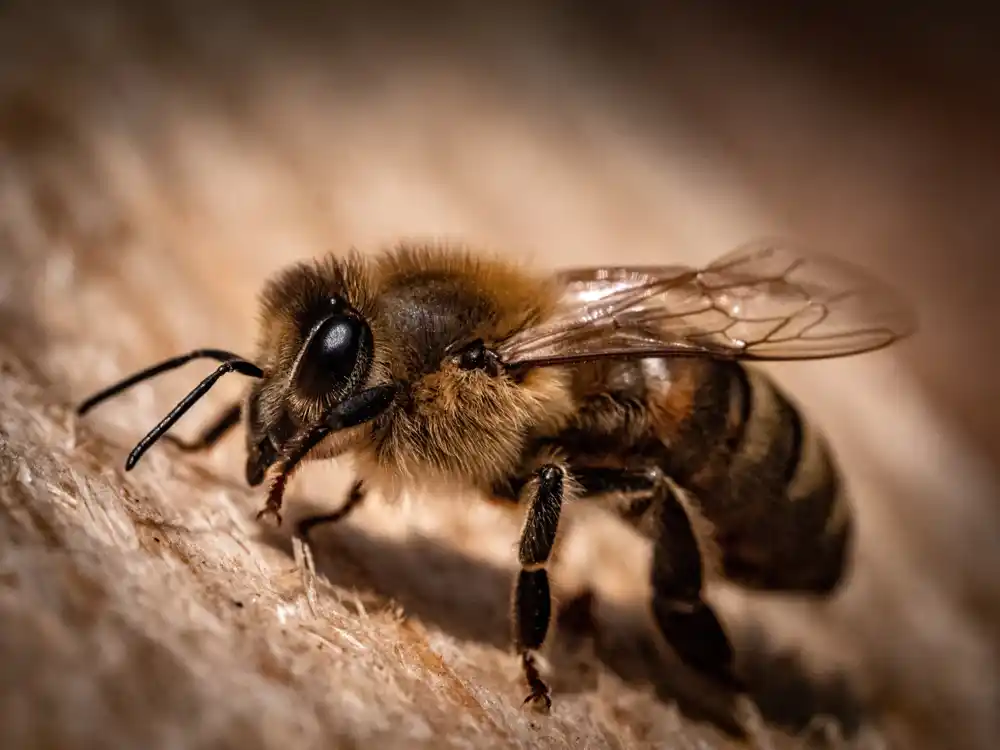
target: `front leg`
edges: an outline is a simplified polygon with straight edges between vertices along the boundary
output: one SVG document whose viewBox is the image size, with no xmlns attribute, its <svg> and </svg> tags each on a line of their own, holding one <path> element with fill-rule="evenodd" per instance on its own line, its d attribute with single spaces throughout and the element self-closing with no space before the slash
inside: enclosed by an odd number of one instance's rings
<svg viewBox="0 0 1000 750">
<path fill-rule="evenodd" d="M 336 405 L 327 413 L 319 424 L 296 435 L 277 462 L 265 507 L 257 515 L 258 520 L 268 515 L 272 515 L 280 526 L 281 520 L 280 512 L 287 483 L 293 471 L 305 458 L 308 453 L 330 434 L 376 420 L 388 410 L 403 387 L 402 383 L 394 382 L 369 388 Z"/>
<path fill-rule="evenodd" d="M 514 635 L 515 644 L 521 659 L 522 667 L 530 692 L 524 702 L 545 712 L 552 706 L 548 687 L 541 678 L 536 663 L 535 654 L 544 643 L 551 619 L 551 597 L 548 576 L 545 568 L 554 548 L 561 511 L 570 477 L 563 465 L 547 464 L 538 469 L 526 488 L 528 508 L 519 543 L 519 560 L 521 569 L 517 577 L 513 599 Z"/>
</svg>

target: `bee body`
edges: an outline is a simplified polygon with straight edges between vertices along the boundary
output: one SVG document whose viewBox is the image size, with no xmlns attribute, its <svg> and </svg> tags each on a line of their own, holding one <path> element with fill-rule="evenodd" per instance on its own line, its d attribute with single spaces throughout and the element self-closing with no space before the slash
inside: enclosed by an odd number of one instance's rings
<svg viewBox="0 0 1000 750">
<path fill-rule="evenodd" d="M 676 266 L 580 268 L 557 274 L 534 274 L 508 263 L 452 248 L 405 245 L 378 256 L 332 256 L 291 267 L 270 280 L 261 294 L 259 342 L 254 362 L 220 350 L 201 350 L 158 364 L 98 393 L 80 407 L 81 412 L 140 381 L 201 356 L 222 363 L 137 445 L 126 463 L 128 469 L 227 371 L 255 378 L 242 405 L 231 407 L 195 444 L 179 444 L 189 449 L 206 449 L 241 418 L 246 428 L 246 479 L 253 486 L 270 479 L 265 512 L 279 517 L 286 481 L 301 462 L 352 453 L 360 476 L 342 510 L 303 522 L 298 532 L 342 518 L 372 489 L 391 495 L 405 488 L 448 486 L 480 491 L 520 503 L 524 511 L 513 600 L 514 635 L 532 703 L 549 706 L 548 690 L 535 665 L 534 654 L 545 640 L 552 612 L 547 570 L 565 501 L 600 502 L 652 540 L 652 612 L 661 632 L 687 665 L 730 687 L 737 687 L 731 644 L 703 594 L 706 581 L 716 575 L 753 588 L 829 594 L 843 577 L 852 531 L 850 508 L 842 498 L 838 471 L 827 443 L 780 389 L 746 360 L 833 357 L 882 348 L 910 331 L 890 314 L 866 313 L 846 328 L 829 330 L 847 300 L 882 301 L 884 291 L 864 291 L 872 280 L 850 274 L 851 292 L 798 277 L 807 260 L 773 245 L 741 249 L 700 270 Z"/>
</svg>

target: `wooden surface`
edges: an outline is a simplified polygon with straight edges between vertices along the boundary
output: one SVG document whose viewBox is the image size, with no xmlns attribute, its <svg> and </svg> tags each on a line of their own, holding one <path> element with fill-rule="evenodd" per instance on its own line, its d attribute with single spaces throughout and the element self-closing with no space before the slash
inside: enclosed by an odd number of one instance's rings
<svg viewBox="0 0 1000 750">
<path fill-rule="evenodd" d="M 397 12 L 372 19 L 359 12 L 198 10 L 176 1 L 139 14 L 107 3 L 83 13 L 55 4 L 8 5 L 0 27 L 0 746 L 16 747 L 733 747 L 721 703 L 694 684 L 648 634 L 644 611 L 646 549 L 620 528 L 580 510 L 555 578 L 561 600 L 588 583 L 598 590 L 597 635 L 554 641 L 548 653 L 557 689 L 552 717 L 525 715 L 506 620 L 518 518 L 470 498 L 411 498 L 401 505 L 371 504 L 316 544 L 323 582 L 310 609 L 286 537 L 252 521 L 262 497 L 242 485 L 239 438 L 198 459 L 160 446 L 129 476 L 120 468 L 132 444 L 201 376 L 195 365 L 143 387 L 76 424 L 69 407 L 93 390 L 160 357 L 204 345 L 249 351 L 255 326 L 254 296 L 265 276 L 293 259 L 354 246 L 370 252 L 401 237 L 453 238 L 552 268 L 567 263 L 701 262 L 759 234 L 784 234 L 887 275 L 918 306 L 920 338 L 872 357 L 771 369 L 828 433 L 845 463 L 861 528 L 856 568 L 844 593 L 826 606 L 715 591 L 761 708 L 748 721 L 759 747 L 841 746 L 864 748 L 988 748 L 998 739 L 999 433 L 989 328 L 1000 312 L 992 271 L 1000 174 L 987 107 L 950 79 L 915 83 L 903 62 L 891 69 L 906 85 L 879 80 L 849 44 L 829 74 L 821 74 L 827 46 L 789 59 L 799 29 L 787 28 L 784 47 L 754 28 L 679 9 L 644 19 L 520 11 L 442 19 Z M 347 464 L 310 468 L 295 484 L 288 517 L 337 504 L 352 475 Z M 183 423 L 186 433 L 241 391 L 233 380 Z"/>
</svg>

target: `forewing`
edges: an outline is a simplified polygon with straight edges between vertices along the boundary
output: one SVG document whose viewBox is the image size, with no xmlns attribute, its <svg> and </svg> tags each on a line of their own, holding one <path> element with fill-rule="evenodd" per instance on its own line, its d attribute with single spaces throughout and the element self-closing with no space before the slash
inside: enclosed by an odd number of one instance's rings
<svg viewBox="0 0 1000 750">
<path fill-rule="evenodd" d="M 891 288 L 845 262 L 804 254 L 782 243 L 760 242 L 742 246 L 701 270 L 679 266 L 660 266 L 570 269 L 557 275 L 566 287 L 556 314 L 540 325 L 519 332 L 496 347 L 499 355 L 508 366 L 556 364 L 604 357 L 707 356 L 735 359 L 785 360 L 840 357 L 881 348 L 914 331 L 913 316 Z"/>
</svg>

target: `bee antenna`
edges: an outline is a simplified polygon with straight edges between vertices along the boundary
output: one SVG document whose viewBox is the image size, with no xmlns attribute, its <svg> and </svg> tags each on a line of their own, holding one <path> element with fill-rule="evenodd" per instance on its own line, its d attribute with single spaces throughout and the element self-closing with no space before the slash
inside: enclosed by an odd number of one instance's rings
<svg viewBox="0 0 1000 750">
<path fill-rule="evenodd" d="M 224 350 L 214 349 L 198 349 L 190 352 L 164 361 L 140 371 L 106 388 L 87 399 L 77 409 L 77 414 L 81 416 L 85 414 L 98 404 L 125 391 L 135 385 L 165 372 L 178 368 L 191 361 L 198 359 L 214 359 L 221 362 L 240 361 L 249 364 L 245 359 L 233 353 Z M 254 377 L 262 377 L 259 373 Z"/>
<path fill-rule="evenodd" d="M 240 358 L 234 358 L 223 362 L 217 369 L 203 380 L 170 411 L 135 447 L 129 455 L 125 465 L 126 471 L 131 471 L 145 452 L 158 440 L 199 400 L 208 392 L 223 375 L 233 372 L 256 378 L 263 378 L 263 371 L 253 363 Z M 213 353 L 201 355 L 212 357 L 219 353 L 215 350 L 205 350 Z"/>
</svg>

